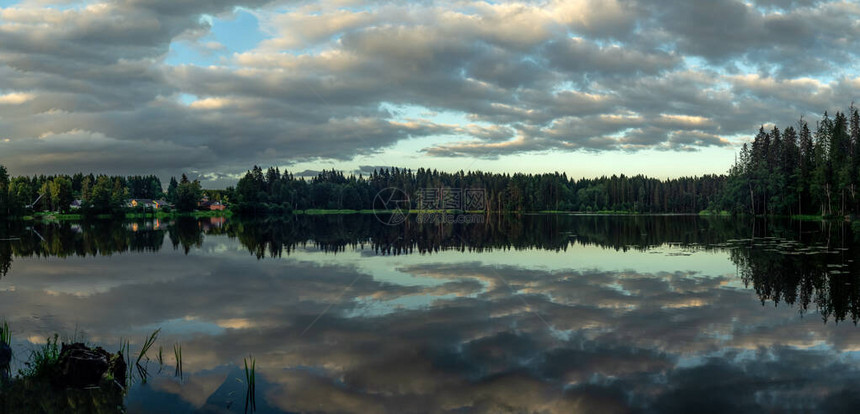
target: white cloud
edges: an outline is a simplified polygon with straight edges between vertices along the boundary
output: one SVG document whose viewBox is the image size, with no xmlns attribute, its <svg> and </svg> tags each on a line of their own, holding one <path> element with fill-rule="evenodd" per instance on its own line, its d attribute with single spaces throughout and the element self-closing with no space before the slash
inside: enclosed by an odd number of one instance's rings
<svg viewBox="0 0 860 414">
<path fill-rule="evenodd" d="M 154 162 L 162 169 L 205 169 L 216 163 L 221 173 L 234 173 L 254 164 L 284 164 L 325 159 L 344 160 L 375 153 L 411 137 L 463 136 L 461 144 L 430 145 L 417 155 L 498 156 L 534 151 L 634 151 L 644 149 L 690 150 L 729 143 L 728 137 L 753 132 L 761 123 L 792 124 L 796 119 L 850 104 L 857 81 L 857 6 L 850 3 L 770 0 L 762 4 L 768 12 L 731 0 L 685 2 L 675 5 L 653 0 L 571 1 L 490 3 L 469 1 L 399 3 L 383 2 L 281 2 L 213 0 L 208 2 L 118 0 L 58 9 L 33 2 L 0 10 L 0 72 L 5 95 L 0 95 L 0 124 L 14 151 L 23 151 L 41 135 L 55 131 L 86 131 L 112 138 L 125 160 L 143 157 L 134 145 L 161 142 L 202 151 L 202 157 L 164 157 Z M 236 5 L 252 12 L 267 35 L 256 48 L 226 58 L 216 66 L 164 64 L 171 43 L 180 41 L 204 52 L 225 47 L 206 35 L 212 28 L 203 15 L 216 19 L 234 13 Z M 453 114 L 481 127 L 432 120 L 402 123 L 379 105 L 384 103 Z M 6 163 L 20 175 L 38 172 L 36 165 L 12 156 Z M 57 140 L 41 147 L 41 153 L 76 160 Z M 108 157 L 88 163 L 97 170 L 122 168 Z M 81 154 L 103 143 L 81 140 Z M 201 97 L 186 105 L 175 102 L 183 94 Z"/>
<path fill-rule="evenodd" d="M 9 94 L 0 95 L 0 105 L 17 105 L 22 104 L 31 100 L 36 96 L 34 94 L 26 93 L 7 93 Z"/>
</svg>

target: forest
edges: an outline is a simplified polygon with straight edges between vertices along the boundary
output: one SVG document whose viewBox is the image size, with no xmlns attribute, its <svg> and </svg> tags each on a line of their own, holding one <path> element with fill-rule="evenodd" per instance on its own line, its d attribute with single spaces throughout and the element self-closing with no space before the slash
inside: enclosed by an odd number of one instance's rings
<svg viewBox="0 0 860 414">
<path fill-rule="evenodd" d="M 397 188 L 409 195 L 413 208 L 417 208 L 419 190 L 430 189 L 450 190 L 481 189 L 485 197 L 485 209 L 490 212 L 528 212 L 551 211 L 668 213 L 698 213 L 716 203 L 725 184 L 725 176 L 710 175 L 661 180 L 640 175 L 629 177 L 625 175 L 575 180 L 562 173 L 540 174 L 496 174 L 477 171 L 451 173 L 420 168 L 416 170 L 395 168 L 377 169 L 367 176 L 345 175 L 339 171 L 324 171 L 310 180 L 295 177 L 289 173 L 281 173 L 276 167 L 265 170 L 256 166 L 240 179 L 235 188 L 227 188 L 236 211 L 270 211 L 318 209 L 372 209 L 375 195 L 386 188 Z"/>
<path fill-rule="evenodd" d="M 826 111 L 813 132 L 801 117 L 796 126 L 787 126 L 781 131 L 776 125 L 768 132 L 762 126 L 750 145 L 744 144 L 735 163 L 729 171 L 720 208 L 736 213 L 776 215 L 803 215 L 844 216 L 858 213 L 860 198 L 857 193 L 860 188 L 860 114 L 852 103 L 847 114 L 838 112 L 831 118 Z"/>
<path fill-rule="evenodd" d="M 19 217 L 38 211 L 68 212 L 73 200 L 82 200 L 81 213 L 117 213 L 123 211 L 126 200 L 132 198 L 165 199 L 175 204 L 178 211 L 192 211 L 202 194 L 229 205 L 233 212 L 249 214 L 276 214 L 309 209 L 372 209 L 374 196 L 384 188 L 398 188 L 413 197 L 419 189 L 482 189 L 486 197 L 485 210 L 492 212 L 505 211 L 518 212 L 551 211 L 670 213 L 697 213 L 715 205 L 725 184 L 725 176 L 717 175 L 660 180 L 639 175 L 630 178 L 625 175 L 576 180 L 569 178 L 564 174 L 496 174 L 480 172 L 462 172 L 452 173 L 421 169 L 414 171 L 395 167 L 379 169 L 368 175 L 346 175 L 339 171 L 325 171 L 310 179 L 295 177 L 289 172 L 281 173 L 278 168 L 263 169 L 254 165 L 235 185 L 223 190 L 202 190 L 199 182 L 189 180 L 184 174 L 179 182 L 172 177 L 166 191 L 162 190 L 160 179 L 155 176 L 60 175 L 10 178 L 0 165 L 0 216 Z"/>
<path fill-rule="evenodd" d="M 126 200 L 131 198 L 166 199 L 180 211 L 193 211 L 204 194 L 227 205 L 235 213 L 252 215 L 281 214 L 310 209 L 343 210 L 373 210 L 375 195 L 387 188 L 397 188 L 409 196 L 412 208 L 419 208 L 419 194 L 429 188 L 440 193 L 479 189 L 484 199 L 481 209 L 490 212 L 542 212 L 557 211 L 584 212 L 697 214 L 703 212 L 727 212 L 731 214 L 845 216 L 857 213 L 860 208 L 860 115 L 852 103 L 847 113 L 837 112 L 831 117 L 826 111 L 813 130 L 801 117 L 796 126 L 760 128 L 749 144 L 744 144 L 726 174 L 660 179 L 640 175 L 574 179 L 563 173 L 530 174 L 471 171 L 446 172 L 433 169 L 379 168 L 366 175 L 347 174 L 336 170 L 323 171 L 309 179 L 273 167 L 266 169 L 256 166 L 246 172 L 235 185 L 222 189 L 203 190 L 199 182 L 182 174 L 181 179 L 171 178 L 166 190 L 157 176 L 112 176 L 87 174 L 10 177 L 5 168 L 0 165 L 0 217 L 20 217 L 36 211 L 67 212 L 73 200 L 80 200 L 82 213 L 119 213 L 126 209 Z"/>
<path fill-rule="evenodd" d="M 76 200 L 80 201 L 80 214 L 119 214 L 126 211 L 127 200 L 132 198 L 145 199 L 166 199 L 175 205 L 178 211 L 191 211 L 195 209 L 203 191 L 198 180 L 191 180 L 183 173 L 179 182 L 172 176 L 166 191 L 162 188 L 161 180 L 154 175 L 142 176 L 113 176 L 76 173 L 72 175 L 42 175 L 30 177 L 24 176 L 10 177 L 4 166 L 0 165 L 0 217 L 21 217 L 40 211 L 66 213 L 72 210 L 71 204 Z"/>
</svg>

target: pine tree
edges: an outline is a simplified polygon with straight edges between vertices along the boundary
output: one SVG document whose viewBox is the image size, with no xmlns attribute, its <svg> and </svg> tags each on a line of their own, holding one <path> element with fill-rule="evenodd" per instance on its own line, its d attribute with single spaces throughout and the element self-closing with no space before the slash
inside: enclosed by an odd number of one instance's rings
<svg viewBox="0 0 860 414">
<path fill-rule="evenodd" d="M 178 183 L 175 177 L 171 177 L 170 180 L 168 187 L 167 194 L 167 200 L 172 203 L 176 204 L 176 191 L 178 187 Z"/>
<path fill-rule="evenodd" d="M 9 201 L 10 188 L 9 187 L 10 182 L 8 173 L 6 169 L 3 165 L 0 165 L 0 219 L 4 219 L 11 216 L 11 205 Z"/>
</svg>

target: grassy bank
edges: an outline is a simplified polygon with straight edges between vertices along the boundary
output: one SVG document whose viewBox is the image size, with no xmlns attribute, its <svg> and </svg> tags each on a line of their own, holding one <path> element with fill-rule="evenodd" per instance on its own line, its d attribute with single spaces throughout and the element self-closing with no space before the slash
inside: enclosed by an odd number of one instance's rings
<svg viewBox="0 0 860 414">
<path fill-rule="evenodd" d="M 721 211 L 702 210 L 699 213 L 700 216 L 732 216 L 730 215 L 732 214 L 725 210 Z"/>
<path fill-rule="evenodd" d="M 110 214 L 89 214 L 40 212 L 35 213 L 31 216 L 24 216 L 19 219 L 23 221 L 76 221 L 86 219 L 114 219 L 118 217 L 122 217 L 126 219 L 167 218 L 188 217 L 198 218 L 211 217 L 230 217 L 234 214 L 229 210 L 222 211 L 167 212 L 162 211 L 148 212 L 136 212 L 130 211 L 118 216 Z"/>
<path fill-rule="evenodd" d="M 183 212 L 166 212 L 158 211 L 154 213 L 126 213 L 125 218 L 133 219 L 134 218 L 164 218 L 187 217 L 201 218 L 202 217 L 230 217 L 234 214 L 229 210 L 224 210 L 222 211 L 205 211 Z"/>
<path fill-rule="evenodd" d="M 349 209 L 306 209 L 278 214 L 269 214 L 273 216 L 306 215 L 310 216 L 329 215 L 349 215 L 360 214 L 364 215 L 377 214 L 468 214 L 516 214 L 603 215 L 679 215 L 668 213 L 646 213 L 610 210 L 588 211 L 551 210 L 531 211 L 523 211 L 511 210 L 486 212 L 481 210 L 469 211 L 452 209 L 448 210 L 438 209 L 412 210 L 383 210 L 363 209 L 359 210 Z M 229 210 L 222 211 L 166 212 L 161 211 L 151 212 L 127 212 L 122 215 L 102 214 L 91 215 L 71 213 L 60 213 L 38 212 L 30 216 L 20 217 L 21 221 L 77 221 L 87 219 L 114 219 L 120 217 L 127 219 L 165 219 L 183 217 L 201 218 L 212 217 L 231 217 L 235 214 Z M 699 215 L 729 215 L 725 212 L 714 213 L 703 211 Z"/>
<path fill-rule="evenodd" d="M 305 210 L 295 210 L 292 214 L 303 215 L 339 215 L 362 214 L 389 214 L 398 213 L 398 210 L 383 210 L 363 209 L 359 210 L 347 209 L 307 209 Z M 410 214 L 452 214 L 475 213 L 482 214 L 487 212 L 483 211 L 474 211 L 452 210 L 432 209 L 434 210 L 400 210 L 399 213 Z"/>
<path fill-rule="evenodd" d="M 819 221 L 831 219 L 836 219 L 839 217 L 828 217 L 830 218 L 820 215 L 792 215 L 789 217 L 793 220 L 810 221 Z"/>
<path fill-rule="evenodd" d="M 16 374 L 11 375 L 10 358 L 0 361 L 0 372 L 5 372 L 0 378 L 0 413 L 125 413 L 124 400 L 129 379 L 146 382 L 146 368 L 139 363 L 148 350 L 145 343 L 137 360 L 137 376 L 130 365 L 133 360 L 126 345 L 123 353 L 111 353 L 99 347 L 78 342 L 75 338 L 61 343 L 56 333 L 43 344 L 30 351 L 29 356 Z M 7 356 L 11 356 L 11 337 L 8 325 L 4 322 L 0 329 L 0 348 L 7 349 Z M 155 338 L 158 330 L 150 338 Z"/>
<path fill-rule="evenodd" d="M 86 215 L 87 214 L 39 212 L 19 218 L 23 221 L 74 221 L 86 219 L 113 219 L 120 217 L 127 219 L 148 219 L 152 218 L 165 219 L 183 217 L 201 218 L 212 217 L 231 217 L 235 214 L 230 210 L 223 211 L 163 212 L 165 211 L 143 212 L 129 211 L 120 216 L 108 214 Z M 655 213 L 614 210 L 583 211 L 559 210 L 522 211 L 511 210 L 499 211 L 491 211 L 489 214 L 538 214 L 559 215 L 631 215 L 654 216 L 677 215 L 692 215 L 685 213 Z M 384 214 L 390 214 L 399 213 L 395 210 L 351 209 L 305 209 L 279 214 L 285 216 L 294 215 L 306 215 L 310 216 L 325 215 Z M 431 210 L 403 210 L 399 212 L 404 214 L 488 214 L 484 211 L 473 211 L 433 209 Z M 842 220 L 844 217 L 836 216 L 808 215 L 785 216 L 781 215 L 766 216 L 774 218 L 786 218 L 805 221 Z M 726 217 L 733 215 L 727 211 L 717 211 L 703 210 L 698 213 L 699 216 L 717 216 Z"/>
<path fill-rule="evenodd" d="M 295 210 L 292 214 L 317 215 L 342 215 L 357 214 L 362 212 L 361 210 L 341 209 L 307 209 L 305 210 Z"/>
<path fill-rule="evenodd" d="M 137 383 L 144 384 L 154 375 L 170 376 L 170 370 L 161 373 L 173 363 L 173 376 L 182 381 L 185 375 L 183 366 L 182 343 L 173 343 L 173 362 L 164 353 L 164 346 L 156 346 L 161 329 L 157 329 L 133 347 L 128 339 L 120 340 L 120 349 L 114 354 L 98 346 L 81 342 L 76 338 L 60 342 L 58 334 L 47 338 L 45 343 L 30 351 L 29 356 L 21 358 L 23 364 L 16 374 L 11 374 L 12 350 L 12 341 L 10 327 L 4 320 L 0 325 L 0 413 L 8 414 L 53 413 L 75 413 L 124 414 L 128 412 L 125 406 L 125 397 L 130 386 Z M 244 360 L 245 382 L 245 412 L 256 411 L 256 359 L 250 355 Z"/>
</svg>

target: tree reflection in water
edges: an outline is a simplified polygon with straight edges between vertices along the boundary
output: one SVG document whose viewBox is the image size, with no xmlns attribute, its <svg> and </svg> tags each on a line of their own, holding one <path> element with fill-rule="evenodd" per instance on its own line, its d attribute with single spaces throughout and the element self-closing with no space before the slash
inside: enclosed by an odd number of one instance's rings
<svg viewBox="0 0 860 414">
<path fill-rule="evenodd" d="M 92 256 L 132 253 L 95 278 L 107 287 L 87 290 L 91 285 L 56 287 L 64 278 L 41 278 L 41 268 L 17 269 L 32 280 L 7 296 L 21 304 L 23 321 L 33 305 L 51 301 L 54 314 L 74 314 L 105 334 L 119 329 L 178 321 L 208 334 L 182 339 L 191 356 L 207 356 L 206 371 L 190 369 L 192 381 L 210 381 L 219 387 L 234 383 L 229 361 L 249 352 L 265 357 L 260 390 L 270 381 L 287 388 L 284 411 L 307 411 L 324 402 L 364 401 L 369 412 L 378 404 L 430 407 L 482 407 L 478 397 L 485 396 L 488 410 L 527 406 L 559 393 L 582 409 L 603 410 L 609 400 L 619 409 L 646 406 L 658 411 L 686 411 L 712 390 L 727 397 L 713 403 L 713 409 L 725 412 L 762 403 L 761 394 L 790 405 L 826 388 L 829 399 L 809 408 L 845 403 L 839 387 L 857 377 L 839 352 L 853 348 L 845 326 L 826 326 L 815 320 L 781 320 L 792 310 L 762 311 L 749 290 L 754 290 L 764 305 L 787 303 L 806 313 L 817 309 L 826 321 L 857 320 L 855 230 L 837 223 L 782 222 L 693 217 L 520 216 L 497 217 L 482 224 L 424 225 L 411 221 L 399 226 L 383 226 L 371 216 L 305 216 L 293 219 L 256 221 L 194 219 L 118 223 L 110 222 L 10 225 L 3 231 L 22 240 L 0 243 L 7 264 L 17 257 Z M 533 249 L 575 255 L 584 246 L 608 249 L 610 260 L 663 250 L 682 251 L 711 252 L 736 264 L 738 277 L 731 276 L 731 264 L 707 278 L 682 270 L 682 261 L 667 260 L 657 271 L 577 268 L 550 270 L 524 264 L 481 263 L 478 255 L 440 254 L 436 252 L 510 252 L 527 259 Z M 396 285 L 339 262 L 318 264 L 305 253 L 351 254 L 353 250 L 399 264 L 401 273 L 439 283 L 424 285 Z M 89 262 L 55 263 L 56 267 L 86 274 Z M 433 297 L 431 305 L 397 307 L 399 302 L 423 296 Z M 838 345 L 832 354 L 801 348 L 819 342 Z M 150 271 L 146 255 L 156 253 L 165 265 Z M 129 398 L 130 407 L 151 396 L 145 388 Z M 113 271 L 146 266 L 117 282 Z M 362 305 L 373 302 L 393 307 L 374 314 Z M 202 402 L 232 390 L 203 393 Z M 176 387 L 177 393 L 192 394 L 196 387 Z M 300 260 L 262 260 L 293 255 Z M 786 388 L 783 378 L 802 378 Z M 108 316 L 101 310 L 123 303 Z M 213 245 L 231 248 L 223 256 Z M 783 391 L 800 395 L 791 402 Z M 326 396 L 341 392 L 341 399 Z"/>
<path fill-rule="evenodd" d="M 77 222 L 41 223 L 4 222 L 0 227 L 0 278 L 10 271 L 14 257 L 108 256 L 113 254 L 158 252 L 164 247 L 166 235 L 173 249 L 181 249 L 186 254 L 202 246 L 205 235 L 226 235 L 237 240 L 258 259 L 288 255 L 297 248 L 311 248 L 330 253 L 337 253 L 349 248 L 367 249 L 377 255 L 427 254 L 447 250 L 469 252 L 538 249 L 562 252 L 576 245 L 594 245 L 619 251 L 644 250 L 669 243 L 702 250 L 727 250 L 743 281 L 754 288 L 762 301 L 795 305 L 804 313 L 813 304 L 825 319 L 858 321 L 860 317 L 860 261 L 854 259 L 860 251 L 860 231 L 838 222 L 801 222 L 732 219 L 689 216 L 575 216 L 553 215 L 491 216 L 485 223 L 465 224 L 421 224 L 412 219 L 399 226 L 384 225 L 368 215 L 303 216 L 261 220 L 242 220 L 219 217 L 198 219 L 186 218 L 133 221 L 98 220 Z"/>
</svg>

